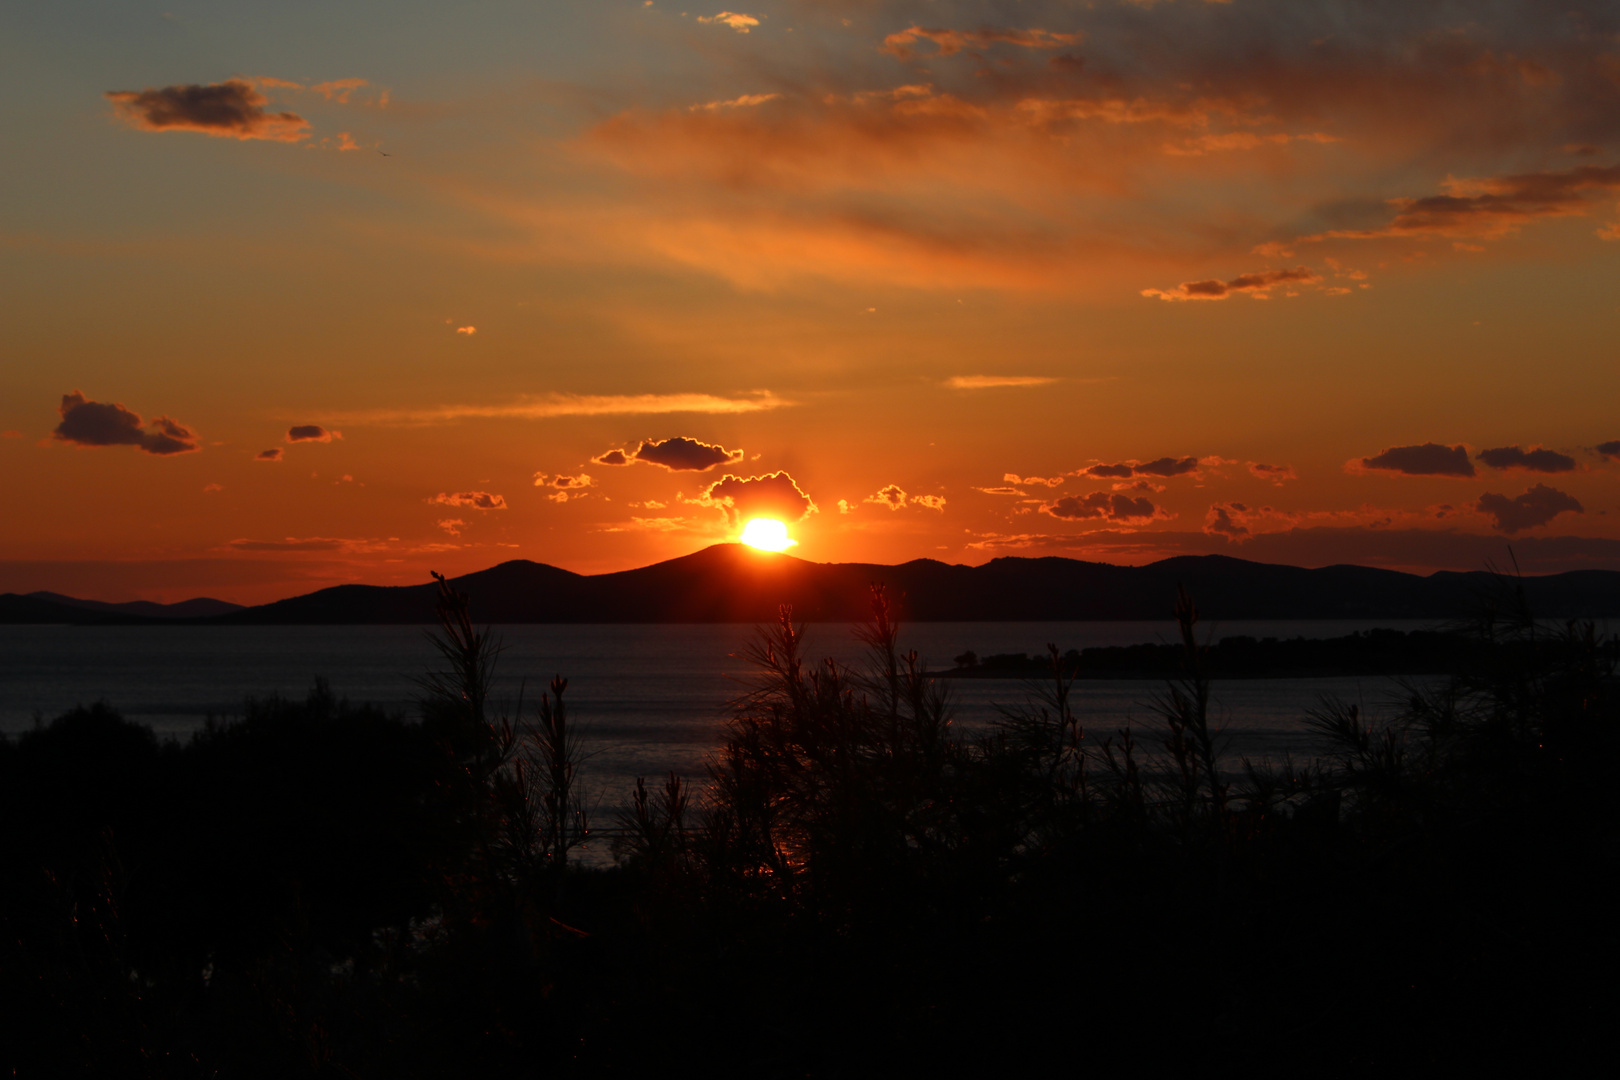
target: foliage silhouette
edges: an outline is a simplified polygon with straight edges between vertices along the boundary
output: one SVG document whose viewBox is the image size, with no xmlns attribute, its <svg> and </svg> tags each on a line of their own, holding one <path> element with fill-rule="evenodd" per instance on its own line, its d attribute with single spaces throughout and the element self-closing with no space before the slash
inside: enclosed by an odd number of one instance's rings
<svg viewBox="0 0 1620 1080">
<path fill-rule="evenodd" d="M 503 708 L 490 693 L 501 644 L 474 623 L 466 598 L 439 579 L 439 670 L 422 678 L 419 721 L 340 701 L 321 680 L 304 700 L 256 699 L 181 745 L 159 741 L 103 703 L 76 710 L 0 746 L 1 1008 L 11 1030 L 4 1064 L 33 1075 L 440 1077 L 608 1074 L 688 1066 L 735 1076 L 957 1075 L 1058 1066 L 1109 1071 L 1318 1059 L 1324 1046 L 1349 1067 L 1560 1066 L 1600 1047 L 1619 955 L 1607 884 L 1620 842 L 1614 785 L 1620 723 L 1614 644 L 1589 625 L 1538 625 L 1510 581 L 1457 636 L 1455 675 L 1440 685 L 1410 683 L 1389 711 L 1324 700 L 1312 717 L 1325 751 L 1319 762 L 1230 762 L 1211 723 L 1210 656 L 1190 597 L 1178 597 L 1180 673 L 1165 686 L 1153 730 L 1088 728 L 1067 655 L 1049 646 L 1045 674 L 984 733 L 957 732 L 948 687 L 900 647 L 895 598 L 873 589 L 862 665 L 815 662 L 788 608 L 743 648 L 755 676 L 734 703 L 704 783 L 638 781 L 614 817 L 616 866 L 582 865 L 570 855 L 588 840 L 585 752 L 559 675 L 531 710 Z"/>
</svg>

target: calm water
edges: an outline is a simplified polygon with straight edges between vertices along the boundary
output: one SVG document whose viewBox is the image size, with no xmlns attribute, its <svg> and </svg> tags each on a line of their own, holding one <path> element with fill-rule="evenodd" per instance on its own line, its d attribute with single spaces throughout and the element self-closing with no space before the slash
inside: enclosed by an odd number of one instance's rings
<svg viewBox="0 0 1620 1080">
<path fill-rule="evenodd" d="M 164 736 L 184 737 L 213 715 L 237 714 L 246 695 L 303 697 L 315 676 L 325 676 L 339 695 L 413 714 L 413 676 L 432 667 L 436 656 L 418 627 L 138 627 L 0 626 L 0 732 L 15 734 L 80 703 L 104 700 Z M 496 628 L 506 647 L 499 666 L 497 698 L 515 702 L 521 687 L 532 700 L 555 673 L 568 677 L 571 710 L 597 753 L 587 766 L 594 789 L 606 806 L 618 803 L 636 775 L 656 776 L 672 769 L 696 776 L 720 737 L 726 702 L 741 690 L 749 667 L 734 656 L 754 631 L 749 625 L 509 626 Z M 1226 728 L 1228 757 L 1311 756 L 1314 746 L 1300 718 L 1327 693 L 1379 707 L 1396 689 L 1381 679 L 1224 680 L 1215 684 L 1214 705 Z M 1174 625 L 1156 622 L 934 623 L 906 627 L 901 640 L 936 668 L 949 668 L 958 653 L 1040 653 L 1049 640 L 1064 649 L 1175 639 Z M 1153 723 L 1151 701 L 1161 686 L 1149 681 L 1089 681 L 1075 684 L 1080 712 L 1092 731 Z M 1238 621 L 1202 628 L 1217 639 L 1228 635 L 1334 637 L 1380 625 L 1415 630 L 1423 623 L 1347 621 Z M 1016 703 L 1027 691 L 1017 680 L 952 680 L 957 723 L 968 730 L 995 717 L 997 703 Z M 811 627 L 810 653 L 852 661 L 860 654 L 847 625 Z"/>
</svg>

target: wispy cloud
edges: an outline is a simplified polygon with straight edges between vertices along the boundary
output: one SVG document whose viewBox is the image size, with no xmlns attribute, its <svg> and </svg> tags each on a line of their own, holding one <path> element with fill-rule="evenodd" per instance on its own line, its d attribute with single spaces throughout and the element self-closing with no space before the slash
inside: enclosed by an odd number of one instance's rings
<svg viewBox="0 0 1620 1080">
<path fill-rule="evenodd" d="M 723 11 L 711 16 L 698 16 L 697 21 L 703 24 L 713 24 L 726 26 L 742 34 L 746 34 L 761 24 L 759 18 L 746 14 Z"/>
<path fill-rule="evenodd" d="M 946 386 L 955 389 L 980 389 L 1010 387 L 1024 387 L 1044 385 L 1057 382 L 1057 378 L 1037 376 L 986 375 L 966 375 L 952 377 L 946 380 Z"/>
<path fill-rule="evenodd" d="M 431 424 L 478 418 L 539 419 L 572 416 L 646 415 L 682 413 L 735 414 L 761 412 L 789 406 L 795 403 L 768 391 L 757 391 L 733 397 L 699 393 L 614 395 L 593 395 L 555 394 L 526 396 L 505 404 L 462 404 L 400 409 L 380 409 L 331 414 L 333 419 L 349 423 L 398 424 Z"/>
</svg>

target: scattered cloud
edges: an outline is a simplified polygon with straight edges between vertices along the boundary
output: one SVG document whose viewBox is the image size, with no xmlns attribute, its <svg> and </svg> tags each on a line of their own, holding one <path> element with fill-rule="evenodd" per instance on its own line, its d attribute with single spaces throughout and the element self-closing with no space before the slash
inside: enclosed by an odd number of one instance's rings
<svg viewBox="0 0 1620 1080">
<path fill-rule="evenodd" d="M 105 94 L 119 117 L 132 127 L 146 131 L 188 131 L 243 140 L 297 142 L 309 137 L 309 122 L 291 112 L 271 113 L 264 109 L 268 99 L 246 80 L 234 79 L 209 85 L 185 84 L 141 91 L 114 91 Z"/>
<path fill-rule="evenodd" d="M 259 452 L 254 459 L 258 461 L 277 462 L 283 460 L 284 452 L 282 448 L 276 447 Z"/>
<path fill-rule="evenodd" d="M 760 19 L 752 15 L 723 11 L 715 15 L 709 16 L 697 16 L 697 22 L 704 24 L 713 24 L 726 26 L 742 34 L 747 34 L 754 28 L 760 26 Z"/>
<path fill-rule="evenodd" d="M 1595 448 L 1598 453 L 1606 458 L 1620 459 L 1620 440 L 1613 440 L 1597 444 Z"/>
<path fill-rule="evenodd" d="M 147 453 L 163 456 L 192 452 L 200 449 L 195 433 L 167 416 L 159 416 L 144 425 L 140 416 L 119 403 L 100 403 L 87 400 L 81 391 L 76 390 L 63 396 L 58 411 L 62 418 L 52 435 L 55 439 L 84 447 L 132 445 Z"/>
<path fill-rule="evenodd" d="M 344 104 L 349 103 L 351 94 L 357 89 L 368 85 L 368 81 L 361 78 L 346 78 L 318 83 L 308 87 L 312 91 L 321 94 L 326 100 Z"/>
<path fill-rule="evenodd" d="M 486 510 L 503 510 L 507 508 L 507 503 L 503 496 L 482 491 L 472 491 L 468 492 L 446 493 L 442 492 L 427 500 L 429 503 L 464 508 Z"/>
<path fill-rule="evenodd" d="M 936 48 L 935 56 L 950 56 L 967 49 L 986 49 L 998 43 L 1033 49 L 1056 49 L 1075 44 L 1082 40 L 1083 34 L 1052 32 L 1042 29 L 985 28 L 969 31 L 946 29 L 930 29 L 914 25 L 905 30 L 890 34 L 885 37 L 880 51 L 904 60 L 912 58 L 915 54 L 913 46 L 922 41 L 930 41 Z"/>
<path fill-rule="evenodd" d="M 574 476 L 560 474 L 552 475 L 537 471 L 534 475 L 534 486 L 549 487 L 560 490 L 581 490 L 595 486 L 595 480 L 587 474 L 581 474 Z"/>
<path fill-rule="evenodd" d="M 533 482 L 535 486 L 553 489 L 546 497 L 552 501 L 559 503 L 565 503 L 571 499 L 585 497 L 588 493 L 588 489 L 595 486 L 595 480 L 586 473 L 573 476 L 560 474 L 552 475 L 541 472 L 535 472 Z"/>
<path fill-rule="evenodd" d="M 594 464 L 615 467 L 629 466 L 631 459 L 622 449 L 611 449 L 589 459 Z"/>
<path fill-rule="evenodd" d="M 455 328 L 455 333 L 467 336 L 474 336 L 478 332 L 476 326 L 470 325 Z"/>
<path fill-rule="evenodd" d="M 1517 469 L 1550 474 L 1573 471 L 1577 466 L 1574 458 L 1555 451 L 1538 447 L 1525 451 L 1515 446 L 1486 449 L 1475 455 L 1476 459 L 1495 469 Z"/>
<path fill-rule="evenodd" d="M 1388 201 L 1397 211 L 1388 225 L 1373 229 L 1338 229 L 1300 239 L 1305 240 L 1435 237 L 1497 239 L 1516 233 L 1524 224 L 1539 218 L 1585 215 L 1591 206 L 1590 197 L 1608 195 L 1620 190 L 1620 166 L 1587 165 L 1561 172 L 1545 172 L 1481 178 L 1448 178 L 1441 186 L 1444 194 L 1418 198 L 1401 198 Z"/>
<path fill-rule="evenodd" d="M 1563 512 L 1585 513 L 1581 503 L 1566 493 L 1539 483 L 1520 495 L 1510 498 L 1505 495 L 1486 493 L 1481 496 L 1474 509 L 1492 518 L 1494 528 L 1509 534 L 1546 524 Z"/>
<path fill-rule="evenodd" d="M 1066 477 L 1062 476 L 1050 477 L 1031 476 L 1021 477 L 1016 473 L 1009 472 L 1003 475 L 1003 482 L 1011 484 L 1036 485 L 1050 487 L 1059 486 L 1065 482 Z"/>
<path fill-rule="evenodd" d="M 1323 281 L 1320 276 L 1306 267 L 1300 266 L 1292 269 L 1261 271 L 1242 275 L 1227 281 L 1211 279 L 1183 283 L 1169 290 L 1151 288 L 1142 290 L 1140 295 L 1168 301 L 1199 301 L 1224 300 L 1238 294 L 1246 294 L 1258 298 L 1268 298 L 1271 290 L 1280 286 L 1316 285 Z"/>
<path fill-rule="evenodd" d="M 661 517 L 655 518 L 632 516 L 628 523 L 607 526 L 602 528 L 602 532 L 618 532 L 641 531 L 667 532 L 688 530 L 692 527 L 688 519 L 676 517 Z"/>
<path fill-rule="evenodd" d="M 1119 463 L 1099 463 L 1077 470 L 1073 475 L 1097 479 L 1126 479 L 1142 476 L 1167 478 L 1197 474 L 1201 461 L 1197 457 L 1189 456 L 1180 458 L 1166 457 L 1145 462 L 1133 460 Z"/>
<path fill-rule="evenodd" d="M 945 384 L 952 389 L 978 389 L 1039 386 L 1057 382 L 1057 378 L 1036 376 L 986 375 L 951 376 Z"/>
<path fill-rule="evenodd" d="M 697 501 L 703 505 L 719 506 L 725 509 L 730 522 L 756 517 L 772 517 L 788 522 L 797 521 L 818 509 L 787 471 L 779 471 L 761 476 L 741 477 L 729 473 L 702 491 Z"/>
<path fill-rule="evenodd" d="M 285 441 L 289 443 L 312 442 L 329 442 L 343 437 L 340 431 L 330 430 L 318 424 L 307 425 L 297 425 L 290 427 L 285 437 Z"/>
<path fill-rule="evenodd" d="M 897 485 L 890 484 L 862 500 L 866 503 L 874 503 L 885 506 L 892 511 L 898 511 L 906 505 L 907 499 L 907 493 Z"/>
<path fill-rule="evenodd" d="M 1476 470 L 1471 462 L 1465 445 L 1448 446 L 1429 442 L 1422 444 L 1387 448 L 1375 456 L 1347 461 L 1346 471 L 1354 473 L 1376 470 L 1416 476 L 1446 476 L 1464 478 L 1476 476 Z"/>
<path fill-rule="evenodd" d="M 474 418 L 544 419 L 567 416 L 643 415 L 682 413 L 737 414 L 772 410 L 794 404 L 768 391 L 757 391 L 747 395 L 731 397 L 697 393 L 620 395 L 581 395 L 554 393 L 549 395 L 524 397 L 515 402 L 491 405 L 452 405 L 413 409 L 374 410 L 342 414 L 340 419 L 355 423 L 398 424 L 434 424 Z"/>
<path fill-rule="evenodd" d="M 713 101 L 689 106 L 689 111 L 707 111 L 711 112 L 724 109 L 749 108 L 780 99 L 782 95 L 778 93 L 744 94 L 733 99 Z"/>
<path fill-rule="evenodd" d="M 443 530 L 448 534 L 454 536 L 461 534 L 461 530 L 467 523 L 462 519 L 456 518 L 454 519 L 441 519 L 436 522 L 437 527 Z"/>
<path fill-rule="evenodd" d="M 670 471 L 705 471 L 719 465 L 740 463 L 744 457 L 743 450 L 727 450 L 721 445 L 708 443 L 685 437 L 677 436 L 661 441 L 643 440 L 632 456 L 634 460 L 661 466 Z"/>
<path fill-rule="evenodd" d="M 913 506 L 920 506 L 926 509 L 942 512 L 947 503 L 946 497 L 938 495 L 918 495 L 910 497 Z"/>
<path fill-rule="evenodd" d="M 1247 465 L 1248 471 L 1257 478 L 1271 482 L 1279 486 L 1290 480 L 1298 479 L 1291 466 L 1283 465 L 1276 465 L 1250 461 Z"/>
<path fill-rule="evenodd" d="M 1104 520 L 1120 522 L 1137 522 L 1172 517 L 1145 497 L 1132 498 L 1120 493 L 1094 492 L 1084 496 L 1070 496 L 1040 505 L 1040 511 L 1060 520 Z"/>
<path fill-rule="evenodd" d="M 1242 503 L 1230 504 L 1212 504 L 1207 513 L 1204 526 L 1205 533 L 1224 536 L 1229 539 L 1238 540 L 1246 539 L 1252 534 L 1243 519 L 1248 509 L 1247 505 Z"/>
</svg>

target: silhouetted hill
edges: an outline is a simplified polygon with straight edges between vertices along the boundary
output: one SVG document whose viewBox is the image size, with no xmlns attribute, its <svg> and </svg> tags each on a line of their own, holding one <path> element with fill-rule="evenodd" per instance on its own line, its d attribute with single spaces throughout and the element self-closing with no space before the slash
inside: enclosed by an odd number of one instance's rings
<svg viewBox="0 0 1620 1080">
<path fill-rule="evenodd" d="M 481 622 L 699 623 L 768 621 L 785 602 L 806 621 L 848 621 L 864 617 L 869 585 L 882 582 L 900 602 L 904 618 L 919 621 L 1018 621 L 1168 619 L 1180 584 L 1187 586 L 1202 611 L 1222 619 L 1447 618 L 1471 615 L 1503 586 L 1486 572 L 1419 575 L 1348 565 L 1311 569 L 1251 562 L 1222 556 L 1182 556 L 1137 568 L 1059 558 L 1000 557 L 978 568 L 923 559 L 896 565 L 852 563 L 821 564 L 725 543 L 680 558 L 618 573 L 586 576 L 521 559 L 455 579 Z M 431 583 L 406 587 L 344 585 L 225 615 L 211 621 L 254 624 L 423 623 L 431 621 L 436 587 Z M 1620 571 L 1578 571 L 1521 580 L 1532 610 L 1544 618 L 1620 616 Z"/>
<path fill-rule="evenodd" d="M 242 605 L 206 597 L 200 597 L 169 604 L 146 601 L 135 601 L 115 603 L 81 599 L 46 591 L 36 591 L 26 596 L 52 603 L 94 611 L 157 618 L 206 618 L 243 609 Z"/>
<path fill-rule="evenodd" d="M 172 604 L 162 604 L 146 601 L 114 603 L 80 599 L 50 592 L 40 591 L 24 595 L 12 593 L 0 594 L 0 624 L 125 625 L 174 622 L 191 623 L 243 610 L 243 606 L 210 598 L 197 598 Z"/>
</svg>

